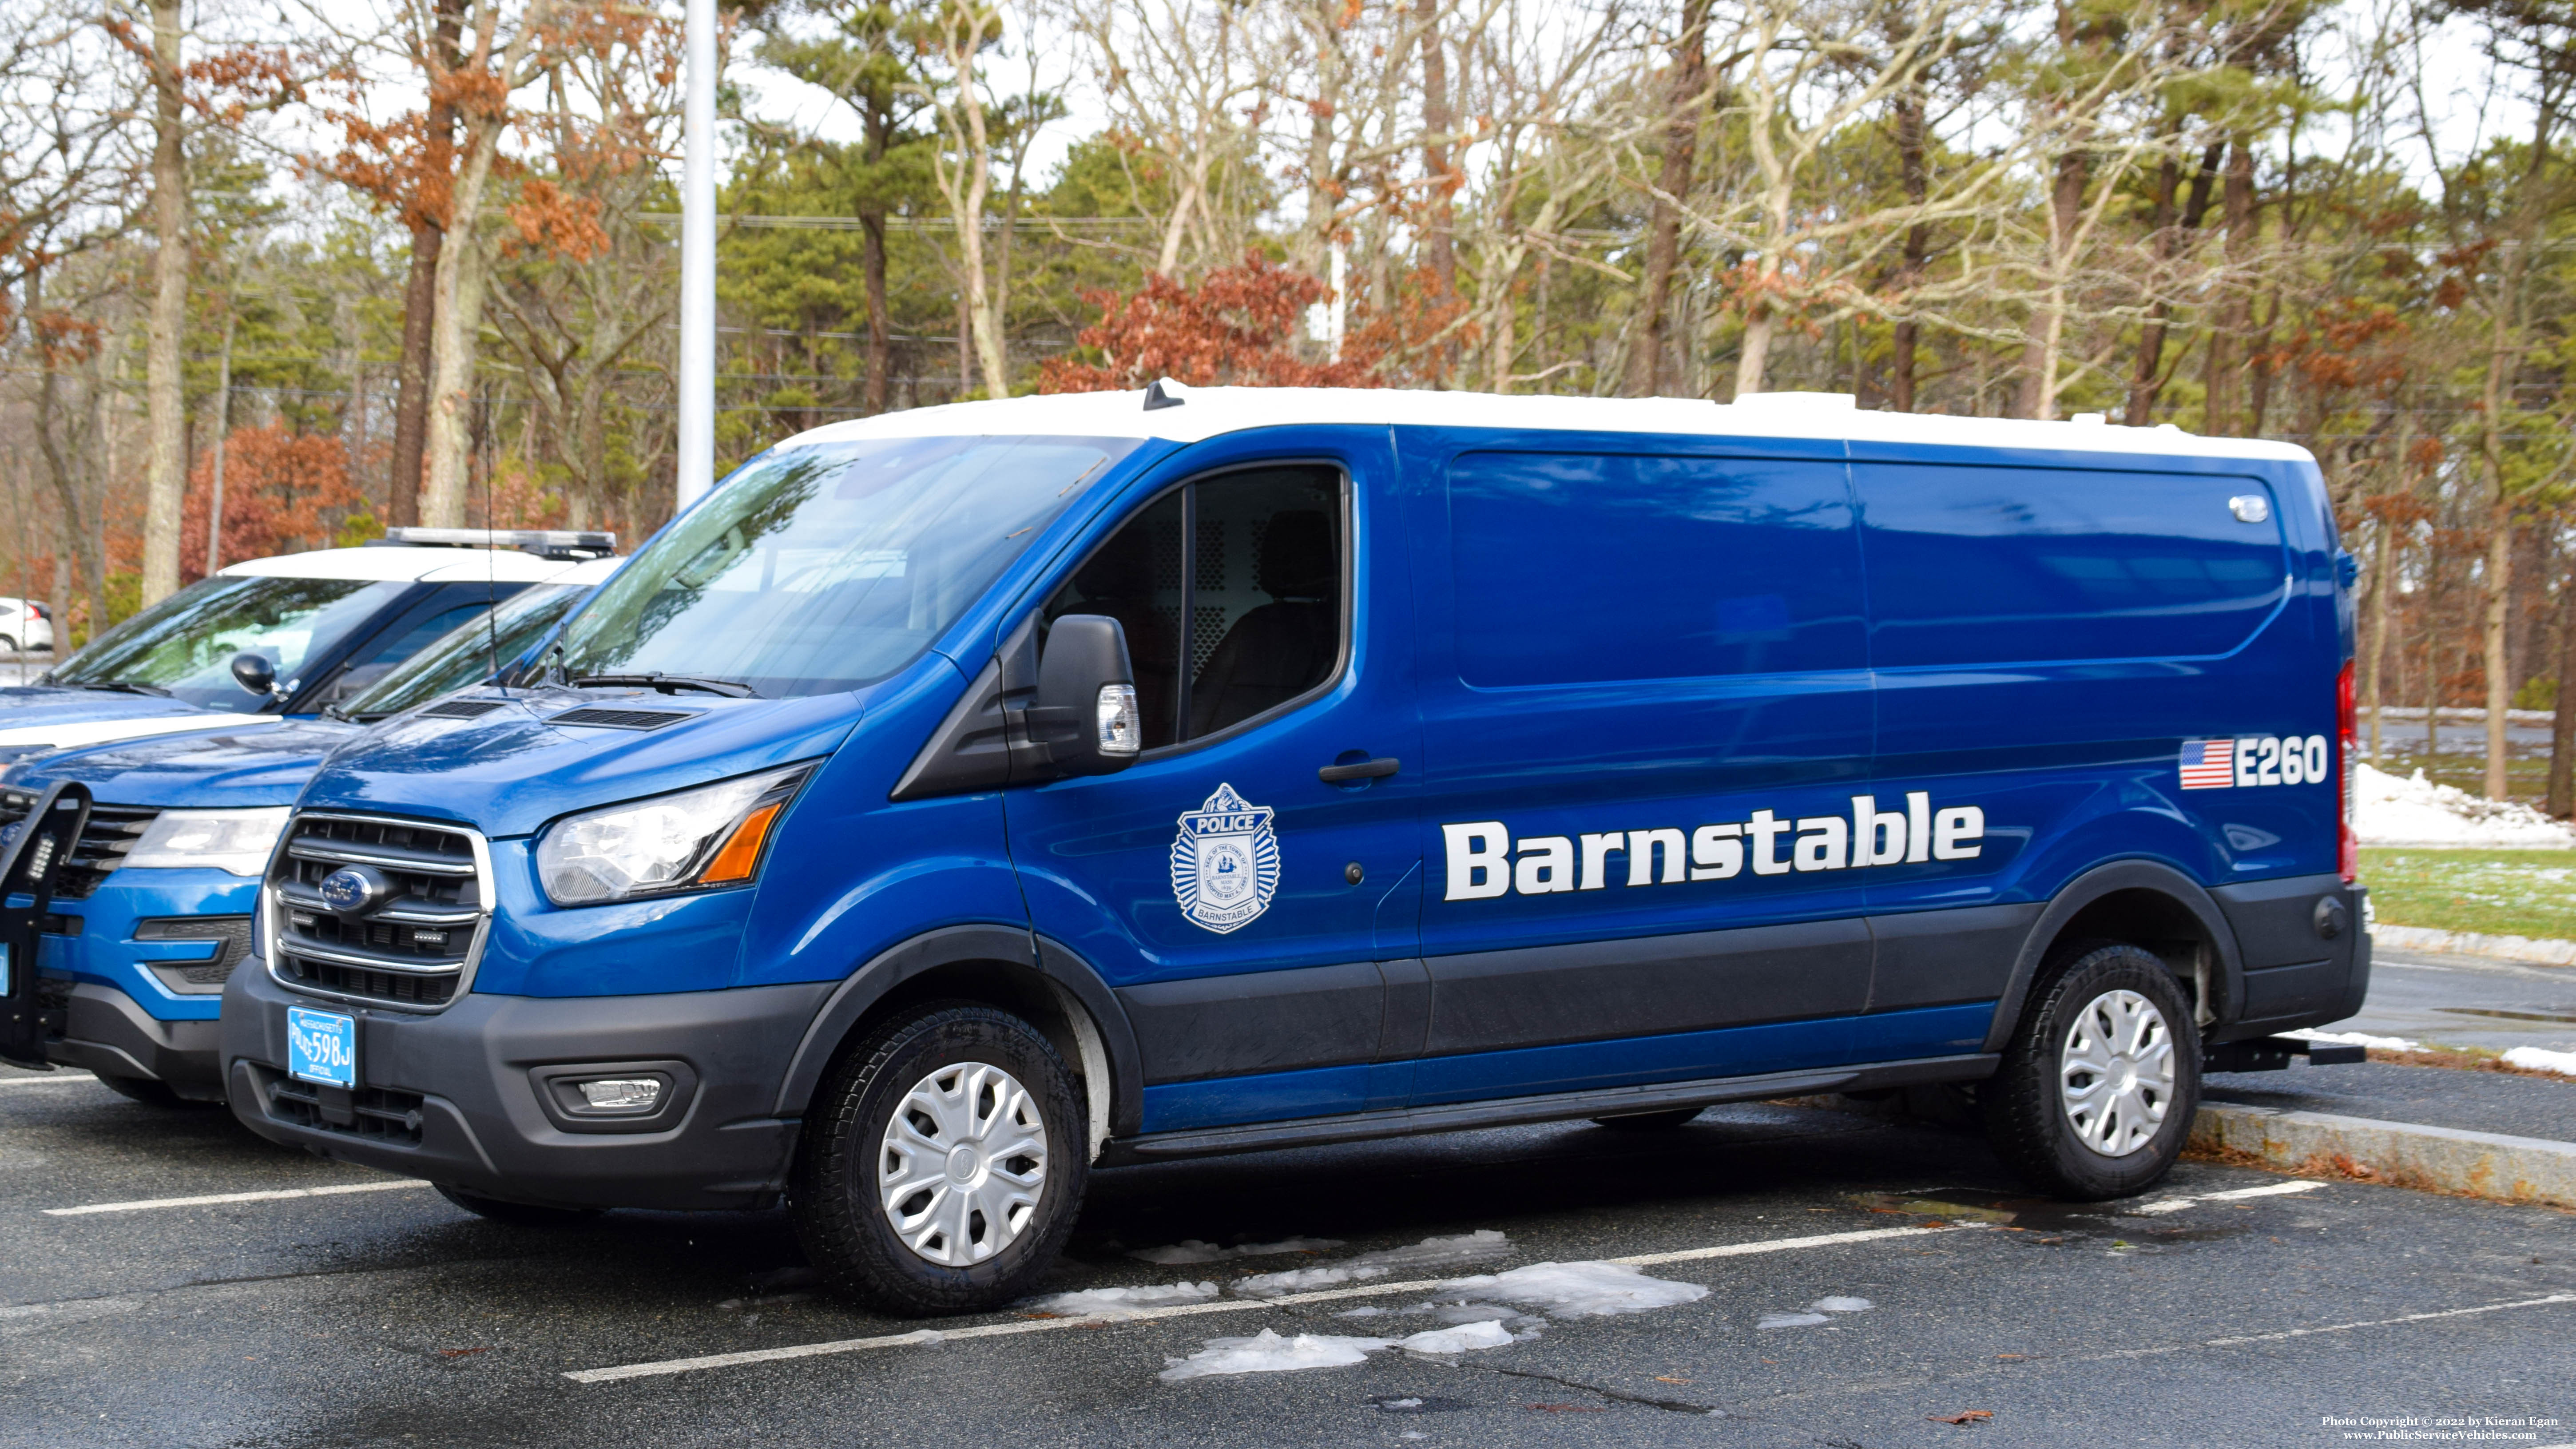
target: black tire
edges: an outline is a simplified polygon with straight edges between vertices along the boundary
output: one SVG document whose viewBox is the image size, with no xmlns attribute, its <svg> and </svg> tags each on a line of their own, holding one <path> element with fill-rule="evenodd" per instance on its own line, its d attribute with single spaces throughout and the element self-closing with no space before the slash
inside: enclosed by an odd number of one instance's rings
<svg viewBox="0 0 2576 1449">
<path fill-rule="evenodd" d="M 1594 1125 L 1613 1130 L 1642 1132 L 1667 1130 L 1681 1127 L 1697 1119 L 1706 1108 L 1696 1107 L 1591 1119 Z"/>
<path fill-rule="evenodd" d="M 12 637 L 5 635 L 0 635 L 0 653 L 17 653 L 20 649 L 18 641 Z"/>
<path fill-rule="evenodd" d="M 931 1003 L 894 1017 L 857 1042 L 826 1078 L 806 1113 L 807 1127 L 791 1182 L 791 1217 L 811 1264 L 831 1289 L 889 1312 L 913 1316 L 961 1313 L 991 1308 L 1027 1295 L 1057 1258 L 1075 1221 L 1087 1178 L 1088 1139 L 1071 1072 L 1043 1035 L 1016 1015 L 974 1003 Z M 980 1262 L 936 1263 L 908 1245 L 879 1201 L 878 1180 L 887 1130 L 908 1094 L 949 1067 L 997 1067 L 1020 1082 L 1045 1134 L 1041 1181 L 1016 1233 Z M 968 1235 L 998 1231 L 978 1214 L 968 1224 Z M 1030 1163 L 1015 1157 L 1007 1164 L 1024 1173 Z"/>
<path fill-rule="evenodd" d="M 600 1216 L 601 1209 L 556 1207 L 516 1203 L 488 1197 L 447 1184 L 433 1184 L 437 1192 L 455 1206 L 494 1222 L 520 1227 L 557 1228 L 582 1225 Z"/>
<path fill-rule="evenodd" d="M 2054 971 L 2042 976 L 2012 1035 L 1996 1075 L 1981 1085 L 1978 1098 L 1987 1137 L 1997 1153 L 2035 1189 L 2073 1201 L 2095 1201 L 2134 1195 L 2162 1179 L 2182 1151 L 2201 1092 L 2201 1050 L 2190 1001 L 2163 960 L 2134 944 L 2094 942 L 2061 953 Z M 2134 993 L 2161 1015 L 2172 1074 L 2171 1092 L 2156 1095 L 2160 1118 L 2148 1111 L 2136 1117 L 2131 1132 L 2153 1125 L 2153 1132 L 2115 1156 L 2086 1144 L 2060 1094 L 2065 1051 L 2079 1019 L 2116 991 Z"/>
<path fill-rule="evenodd" d="M 130 1100 L 157 1108 L 175 1109 L 195 1105 L 178 1096 L 166 1083 L 151 1079 L 98 1074 L 98 1080 L 109 1089 Z"/>
</svg>

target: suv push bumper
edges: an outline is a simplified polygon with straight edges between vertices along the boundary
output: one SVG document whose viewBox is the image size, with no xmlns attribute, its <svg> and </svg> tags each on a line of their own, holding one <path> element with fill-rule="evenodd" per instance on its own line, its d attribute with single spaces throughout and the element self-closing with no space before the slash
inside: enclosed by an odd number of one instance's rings
<svg viewBox="0 0 2576 1449">
<path fill-rule="evenodd" d="M 782 1194 L 798 1122 L 773 1115 L 786 1065 L 834 982 L 627 997 L 537 998 L 469 993 L 437 1015 L 352 1006 L 286 991 L 254 956 L 232 974 L 224 995 L 220 1052 L 231 1107 L 252 1131 L 277 1143 L 510 1201 L 553 1206 L 729 1209 L 768 1206 Z M 285 1076 L 287 1011 L 296 1006 L 354 1016 L 358 1020 L 357 1089 L 317 1088 Z M 666 1080 L 663 1103 L 643 1118 L 574 1119 L 549 1081 L 565 1074 L 648 1074 Z"/>
</svg>

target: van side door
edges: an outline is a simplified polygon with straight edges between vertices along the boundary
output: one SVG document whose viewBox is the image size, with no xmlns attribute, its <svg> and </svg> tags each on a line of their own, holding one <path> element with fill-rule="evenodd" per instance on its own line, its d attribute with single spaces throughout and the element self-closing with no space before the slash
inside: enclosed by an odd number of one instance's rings
<svg viewBox="0 0 2576 1449">
<path fill-rule="evenodd" d="M 1416 955 L 1418 737 L 1410 672 L 1410 606 L 1385 429 L 1276 429 L 1196 446 L 1138 485 L 1043 588 L 1042 618 L 1088 613 L 1118 619 L 1127 636 L 1144 722 L 1143 754 L 1123 772 L 1012 789 L 1005 794 L 1010 849 L 1037 933 L 1086 959 L 1119 995 L 1138 1038 L 1144 1078 L 1143 1130 L 1153 1133 L 1401 1106 L 1402 1078 L 1383 1069 L 1389 971 L 1408 984 L 1416 1022 L 1423 993 Z"/>
<path fill-rule="evenodd" d="M 1871 947 L 1851 858 L 1853 797 L 1866 775 L 1873 725 L 1854 519 L 1840 443 L 1541 434 L 1474 437 L 1404 429 L 1398 443 L 1408 477 L 1427 480 L 1410 521 L 1422 625 L 1424 953 L 1433 999 L 1412 1101 L 1422 1104 L 1764 1072 L 1840 1062 L 1867 991 Z"/>
</svg>

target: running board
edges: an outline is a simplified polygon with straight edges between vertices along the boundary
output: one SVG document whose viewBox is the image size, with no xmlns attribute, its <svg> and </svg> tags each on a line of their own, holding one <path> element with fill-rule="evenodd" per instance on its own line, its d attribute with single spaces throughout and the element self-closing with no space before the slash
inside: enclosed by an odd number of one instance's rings
<svg viewBox="0 0 2576 1449">
<path fill-rule="evenodd" d="M 1315 1146 L 1415 1135 L 1647 1113 L 1749 1100 L 1883 1089 L 1935 1082 L 1978 1080 L 1993 1074 L 2001 1058 L 1990 1053 L 1884 1063 L 1594 1090 L 1145 1135 L 1108 1141 L 1096 1162 L 1109 1166 Z"/>
</svg>

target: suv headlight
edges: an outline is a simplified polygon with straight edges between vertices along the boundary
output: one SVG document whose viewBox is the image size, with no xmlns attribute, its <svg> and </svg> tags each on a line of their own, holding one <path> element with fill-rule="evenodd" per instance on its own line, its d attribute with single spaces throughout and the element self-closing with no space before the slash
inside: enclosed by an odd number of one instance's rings
<svg viewBox="0 0 2576 1449">
<path fill-rule="evenodd" d="M 167 810 L 157 815 L 121 861 L 123 867 L 158 868 L 213 868 L 244 876 L 259 876 L 265 869 L 291 809 L 282 807 L 235 810 Z"/>
<path fill-rule="evenodd" d="M 797 765 L 668 795 L 563 817 L 547 829 L 537 849 L 537 863 L 543 890 L 556 905 L 585 905 L 687 889 L 747 883 L 756 877 L 772 826 L 811 770 L 810 765 Z"/>
</svg>

